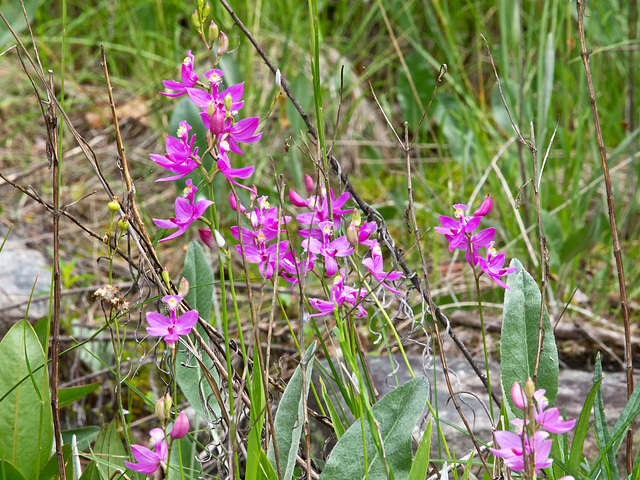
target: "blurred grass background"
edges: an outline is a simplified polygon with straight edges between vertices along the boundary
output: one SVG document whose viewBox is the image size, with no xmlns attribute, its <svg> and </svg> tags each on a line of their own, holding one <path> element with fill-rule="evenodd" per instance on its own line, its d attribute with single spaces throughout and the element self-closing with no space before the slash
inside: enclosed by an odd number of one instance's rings
<svg viewBox="0 0 640 480">
<path fill-rule="evenodd" d="M 438 214 L 451 214 L 450 204 L 466 201 L 478 186 L 474 207 L 490 192 L 494 200 L 494 212 L 485 222 L 496 228 L 496 247 L 536 271 L 516 215 L 527 228 L 536 224 L 531 183 L 522 191 L 521 206 L 516 212 L 512 201 L 532 174 L 531 154 L 512 140 L 514 133 L 501 100 L 482 35 L 486 37 L 492 51 L 511 113 L 526 139 L 533 121 L 540 160 L 544 156 L 557 121 L 557 131 L 545 167 L 541 187 L 543 222 L 551 257 L 552 312 L 558 313 L 579 287 L 573 303 L 599 318 L 620 320 L 616 310 L 617 286 L 601 171 L 583 68 L 580 60 L 575 4 L 559 0 L 441 1 L 420 0 L 319 1 L 320 63 L 327 136 L 336 139 L 335 153 L 360 193 L 385 216 L 392 232 L 407 251 L 412 243 L 402 217 L 406 203 L 406 179 L 403 156 L 373 99 L 366 82 L 370 81 L 385 112 L 399 132 L 405 121 L 417 136 L 412 163 L 418 220 L 424 232 L 438 224 Z M 150 181 L 160 176 L 147 155 L 162 152 L 166 133 L 174 135 L 176 101 L 157 95 L 163 79 L 179 79 L 179 65 L 190 48 L 196 55 L 196 69 L 201 73 L 207 68 L 205 55 L 189 19 L 196 2 L 150 0 L 26 1 L 43 64 L 60 78 L 64 70 L 65 107 L 85 135 L 113 140 L 98 45 L 105 44 L 115 96 L 125 121 L 125 137 L 139 197 L 149 218 L 165 217 L 174 192 Z M 637 149 L 638 115 L 637 59 L 637 17 L 629 14 L 638 4 L 634 1 L 605 0 L 590 3 L 585 25 L 603 135 L 610 156 L 617 211 L 633 317 L 637 322 L 640 291 L 640 253 Z M 307 3 L 296 0 L 237 0 L 229 3 L 291 84 L 294 93 L 309 115 L 315 114 L 309 56 L 310 33 Z M 13 51 L 0 57 L 0 123 L 5 126 L 0 142 L 1 169 L 19 174 L 47 162 L 40 147 L 43 131 L 28 83 Z M 303 174 L 313 172 L 313 163 L 293 144 L 308 142 L 305 126 L 288 101 L 282 101 L 263 125 L 263 141 L 247 147 L 241 161 L 258 166 L 253 181 L 265 192 L 274 193 L 270 155 L 287 184 L 301 191 Z M 228 35 L 233 53 L 224 58 L 227 84 L 245 81 L 245 116 L 266 115 L 275 93 L 273 77 L 245 37 L 236 35 L 228 13 L 215 0 L 211 2 L 213 19 Z M 425 237 L 438 303 L 449 304 L 468 300 L 473 290 L 451 259 L 443 239 L 429 233 Z M 92 187 L 88 165 L 76 154 L 62 164 L 66 203 L 80 198 Z M 417 133 L 415 127 L 432 94 L 441 63 L 449 67 L 425 122 Z M 8 199 L 16 193 L 2 187 L 3 221 L 20 221 L 24 211 L 11 207 Z M 102 160 L 118 180 L 113 143 L 102 150 Z M 340 123 L 335 124 L 340 95 L 340 69 L 344 64 L 344 90 Z M 74 209 L 102 208 L 100 195 L 76 205 Z M 0 29 L 0 53 L 14 43 L 3 25 Z M 12 20 L 18 1 L 3 0 L 1 10 Z M 501 291 L 487 287 L 485 300 L 501 302 Z M 538 252 L 536 231 L 527 233 L 534 252 Z M 292 146 L 287 154 L 283 145 L 290 136 Z M 409 263 L 417 265 L 412 250 Z M 486 183 L 478 185 L 486 171 Z"/>
</svg>

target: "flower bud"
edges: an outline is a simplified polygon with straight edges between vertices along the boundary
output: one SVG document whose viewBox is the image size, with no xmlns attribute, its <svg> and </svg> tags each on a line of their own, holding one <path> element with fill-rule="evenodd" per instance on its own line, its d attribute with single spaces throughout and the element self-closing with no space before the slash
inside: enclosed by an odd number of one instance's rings
<svg viewBox="0 0 640 480">
<path fill-rule="evenodd" d="M 155 406 L 155 414 L 159 419 L 164 421 L 167 417 L 172 405 L 172 401 L 171 396 L 168 394 L 159 399 Z"/>
<path fill-rule="evenodd" d="M 526 395 L 527 399 L 532 399 L 535 392 L 535 385 L 532 379 L 528 378 L 525 384 L 524 391 Z"/>
<path fill-rule="evenodd" d="M 195 28 L 199 30 L 201 27 L 201 23 L 199 15 L 197 11 L 194 11 L 191 16 L 192 22 L 195 27 Z"/>
<path fill-rule="evenodd" d="M 217 56 L 221 56 L 227 52 L 229 45 L 229 41 L 227 36 L 224 32 L 220 32 L 219 34 L 218 41 Z"/>
<path fill-rule="evenodd" d="M 275 79 L 275 84 L 277 89 L 279 90 L 282 88 L 281 77 L 281 73 L 279 69 L 276 70 Z"/>
<path fill-rule="evenodd" d="M 209 128 L 213 136 L 220 136 L 224 133 L 225 129 L 225 113 L 219 108 L 214 108 L 212 113 L 209 114 Z M 208 112 L 209 110 L 209 105 L 215 102 L 211 101 L 208 106 Z"/>
<path fill-rule="evenodd" d="M 524 410 L 528 404 L 527 398 L 524 391 L 518 382 L 515 382 L 512 387 L 511 392 L 511 396 L 515 406 L 520 409 Z"/>
<path fill-rule="evenodd" d="M 224 99 L 224 105 L 227 112 L 231 112 L 232 107 L 233 103 L 233 96 L 232 98 L 231 94 L 227 94 Z"/>
<path fill-rule="evenodd" d="M 178 416 L 175 421 L 169 436 L 174 440 L 182 438 L 186 436 L 189 430 L 189 421 L 187 415 L 183 410 Z"/>
<path fill-rule="evenodd" d="M 178 293 L 178 296 L 185 298 L 188 295 L 189 291 L 189 282 L 185 277 L 181 277 Z"/>
<path fill-rule="evenodd" d="M 307 206 L 307 204 L 305 200 L 296 192 L 292 189 L 290 189 L 289 192 L 289 198 L 292 204 L 298 207 L 303 207 Z"/>
<path fill-rule="evenodd" d="M 352 221 L 347 228 L 346 233 L 346 237 L 348 241 L 353 247 L 357 247 L 359 243 L 359 238 L 358 229 L 354 222 Z"/>
<path fill-rule="evenodd" d="M 120 210 L 121 208 L 120 204 L 119 203 L 118 198 L 114 196 L 112 201 L 108 203 L 108 209 L 113 212 L 116 212 Z"/>
<path fill-rule="evenodd" d="M 214 228 L 213 233 L 214 237 L 217 244 L 220 249 L 223 249 L 226 244 L 226 242 L 224 238 L 220 232 Z"/>
<path fill-rule="evenodd" d="M 214 21 L 211 21 L 209 27 L 208 33 L 209 39 L 210 44 L 213 45 L 213 44 L 218 38 L 219 33 L 219 29 L 217 25 Z"/>
<path fill-rule="evenodd" d="M 362 220 L 361 215 L 359 210 L 355 209 L 354 209 L 352 213 L 352 218 L 351 222 L 356 226 L 354 227 L 360 227 L 362 223 Z"/>
<path fill-rule="evenodd" d="M 216 246 L 214 238 L 211 230 L 209 229 L 202 229 L 202 228 L 198 230 L 199 232 L 200 238 L 202 241 L 209 249 L 214 250 Z"/>
<path fill-rule="evenodd" d="M 171 281 L 170 278 L 169 273 L 166 267 L 165 266 L 162 272 L 162 278 L 166 285 L 170 285 Z"/>
<path fill-rule="evenodd" d="M 492 201 L 490 195 L 486 195 L 488 196 L 483 200 L 479 209 L 474 212 L 474 216 L 479 217 L 477 216 L 481 217 L 485 216 L 489 214 L 492 208 Z"/>
<path fill-rule="evenodd" d="M 254 185 L 251 191 L 250 198 L 250 204 L 253 205 L 253 204 L 257 198 L 257 189 Z"/>
<path fill-rule="evenodd" d="M 305 176 L 305 187 L 307 191 L 307 192 L 310 196 L 313 193 L 314 189 L 314 181 L 312 177 L 307 174 Z"/>
<path fill-rule="evenodd" d="M 209 15 L 211 8 L 208 2 L 207 2 L 204 7 L 203 10 L 203 18 L 205 18 Z"/>
</svg>

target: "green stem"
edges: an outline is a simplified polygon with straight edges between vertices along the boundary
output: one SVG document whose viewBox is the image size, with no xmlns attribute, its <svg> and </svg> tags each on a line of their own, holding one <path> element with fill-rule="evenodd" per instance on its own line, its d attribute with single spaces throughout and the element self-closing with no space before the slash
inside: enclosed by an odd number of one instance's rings
<svg viewBox="0 0 640 480">
<path fill-rule="evenodd" d="M 481 323 L 481 327 L 483 346 L 484 352 L 485 364 L 487 383 L 487 387 L 489 398 L 489 402 L 491 417 L 494 422 L 495 418 L 494 412 L 491 387 L 489 366 L 488 353 L 487 347 L 485 326 L 484 322 L 480 289 L 479 278 L 475 273 L 475 268 L 474 270 L 474 276 L 476 288 L 477 298 Z"/>
</svg>

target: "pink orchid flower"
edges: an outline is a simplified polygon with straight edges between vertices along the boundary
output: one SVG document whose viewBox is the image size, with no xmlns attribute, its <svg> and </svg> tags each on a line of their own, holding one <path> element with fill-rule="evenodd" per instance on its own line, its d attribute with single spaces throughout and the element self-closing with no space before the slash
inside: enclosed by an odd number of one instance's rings
<svg viewBox="0 0 640 480">
<path fill-rule="evenodd" d="M 177 228 L 177 231 L 158 241 L 160 242 L 167 241 L 178 237 L 186 232 L 190 225 L 196 221 L 203 215 L 206 210 L 213 202 L 209 200 L 202 200 L 195 203 L 195 193 L 198 189 L 193 184 L 191 179 L 186 180 L 185 197 L 177 197 L 175 201 L 175 210 L 176 216 L 168 219 L 153 219 L 154 223 L 161 228 L 168 229 Z"/>
<path fill-rule="evenodd" d="M 125 461 L 125 466 L 130 469 L 147 475 L 152 474 L 160 467 L 166 468 L 168 453 L 168 447 L 165 439 L 163 430 L 159 428 L 150 430 L 151 442 L 154 446 L 154 450 L 138 445 L 131 445 L 133 456 L 137 463 Z"/>
<path fill-rule="evenodd" d="M 169 310 L 170 316 L 166 317 L 156 312 L 148 312 L 146 318 L 149 325 L 146 330 L 149 335 L 164 337 L 165 342 L 172 343 L 178 341 L 180 335 L 188 335 L 199 319 L 197 310 L 190 310 L 177 318 L 177 306 L 184 299 L 176 294 L 163 297 L 162 301 L 166 303 Z"/>
</svg>

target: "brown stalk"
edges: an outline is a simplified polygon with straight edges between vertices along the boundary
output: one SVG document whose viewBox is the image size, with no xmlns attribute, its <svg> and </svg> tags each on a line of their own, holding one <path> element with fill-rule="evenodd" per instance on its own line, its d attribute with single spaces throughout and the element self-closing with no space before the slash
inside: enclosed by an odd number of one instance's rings
<svg viewBox="0 0 640 480">
<path fill-rule="evenodd" d="M 589 57 L 591 52 L 587 51 L 584 26 L 584 16 L 585 0 L 576 0 L 576 4 L 581 51 L 581 56 L 585 71 L 593 117 L 595 130 L 604 176 L 610 227 L 612 237 L 613 251 L 616 263 L 620 295 L 620 299 L 625 335 L 625 355 L 627 390 L 628 398 L 633 394 L 634 385 L 631 344 L 631 336 L 624 270 L 618 234 L 614 201 L 609 170 L 607 162 L 607 155 L 602 134 L 597 108 L 593 81 L 590 68 Z M 630 425 L 627 435 L 626 450 L 626 464 L 627 472 L 631 474 L 633 467 L 632 449 L 633 445 L 633 429 Z"/>
</svg>

